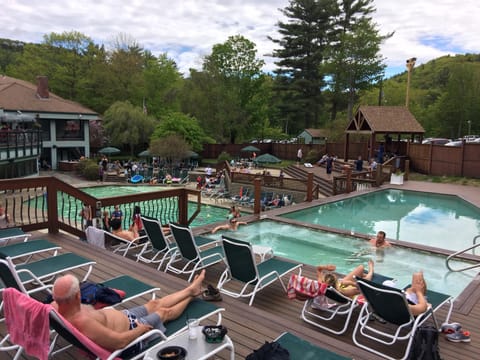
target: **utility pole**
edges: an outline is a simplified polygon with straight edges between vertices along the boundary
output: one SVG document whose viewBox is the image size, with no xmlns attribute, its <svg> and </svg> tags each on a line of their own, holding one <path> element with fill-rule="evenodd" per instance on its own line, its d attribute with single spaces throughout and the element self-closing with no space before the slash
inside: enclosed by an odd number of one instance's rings
<svg viewBox="0 0 480 360">
<path fill-rule="evenodd" d="M 406 101 L 405 105 L 407 108 L 408 110 L 409 104 L 409 92 L 411 76 L 411 73 L 415 65 L 416 59 L 415 57 L 411 58 L 406 60 L 407 76 L 407 80 L 406 97 Z"/>
</svg>

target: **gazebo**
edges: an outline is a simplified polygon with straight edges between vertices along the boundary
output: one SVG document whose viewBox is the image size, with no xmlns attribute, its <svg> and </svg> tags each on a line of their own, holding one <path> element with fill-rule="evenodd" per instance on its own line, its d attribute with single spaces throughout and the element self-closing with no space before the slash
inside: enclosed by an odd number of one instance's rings
<svg viewBox="0 0 480 360">
<path fill-rule="evenodd" d="M 368 157 L 372 158 L 376 142 L 376 136 L 379 134 L 384 134 L 387 143 L 392 135 L 396 135 L 399 142 L 402 135 L 409 135 L 412 142 L 417 134 L 422 140 L 425 131 L 406 106 L 360 106 L 352 120 L 348 125 L 345 131 L 345 143 L 344 160 L 348 161 L 350 134 L 366 134 L 370 135 L 369 144 Z"/>
</svg>

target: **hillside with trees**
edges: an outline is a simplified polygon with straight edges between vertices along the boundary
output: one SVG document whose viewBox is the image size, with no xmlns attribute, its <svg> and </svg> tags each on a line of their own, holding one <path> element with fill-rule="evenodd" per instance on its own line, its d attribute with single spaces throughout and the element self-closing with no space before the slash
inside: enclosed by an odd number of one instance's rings
<svg viewBox="0 0 480 360">
<path fill-rule="evenodd" d="M 103 118 L 102 133 L 95 137 L 123 147 L 132 154 L 175 134 L 188 144 L 189 150 L 200 151 L 203 143 L 238 143 L 267 138 L 279 140 L 294 137 L 308 127 L 326 129 L 330 140 L 340 139 L 347 123 L 359 105 L 405 105 L 407 72 L 383 80 L 385 64 L 380 51 L 381 42 L 395 34 L 381 34 L 370 16 L 375 10 L 372 0 L 320 0 L 292 0 L 286 8 L 280 10 L 289 20 L 277 24 L 279 36 L 270 38 L 275 43 L 276 70 L 272 73 L 263 73 L 263 60 L 258 58 L 256 44 L 241 35 L 228 36 L 223 43 L 215 44 L 210 54 L 206 55 L 199 70 L 191 69 L 189 74 L 180 74 L 175 62 L 166 53 L 155 56 L 127 34 L 118 34 L 110 46 L 95 43 L 89 36 L 75 31 L 45 34 L 40 45 L 0 38 L 0 73 L 35 83 L 38 75 L 48 75 L 50 90 L 63 98 L 79 102 L 101 114 Z M 409 108 L 427 132 L 427 136 L 457 137 L 480 132 L 479 116 L 480 112 L 480 55 L 468 54 L 438 58 L 414 68 L 411 77 Z"/>
</svg>

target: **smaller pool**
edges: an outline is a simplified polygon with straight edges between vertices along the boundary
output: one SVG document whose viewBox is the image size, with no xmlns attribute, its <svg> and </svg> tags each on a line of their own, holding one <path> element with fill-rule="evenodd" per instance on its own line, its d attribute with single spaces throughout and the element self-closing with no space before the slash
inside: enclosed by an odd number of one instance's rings
<svg viewBox="0 0 480 360">
<path fill-rule="evenodd" d="M 220 232 L 214 235 L 205 235 L 219 239 L 223 233 L 229 236 L 255 244 L 271 247 L 276 255 L 314 266 L 321 264 L 332 263 L 336 265 L 339 273 L 346 274 L 359 264 L 367 265 L 368 259 L 373 259 L 375 263 L 375 271 L 397 279 L 400 286 L 410 284 L 412 272 L 423 270 L 429 288 L 455 296 L 459 294 L 478 273 L 474 270 L 461 273 L 452 273 L 445 267 L 445 257 L 425 252 L 399 247 L 393 247 L 376 251 L 364 240 L 288 224 L 266 220 L 239 227 L 238 232 Z M 457 261 L 453 266 L 458 266 L 466 262 Z"/>
<path fill-rule="evenodd" d="M 100 198 L 116 196 L 120 196 L 151 192 L 156 191 L 169 190 L 172 188 L 167 186 L 137 185 L 135 186 L 129 185 L 123 186 L 101 186 L 82 188 L 81 190 L 95 197 Z M 225 220 L 227 219 L 228 209 L 222 207 L 205 204 L 202 204 L 201 211 L 193 221 L 191 225 L 192 227 L 205 225 Z M 150 213 L 151 207 L 140 204 L 141 208 L 142 214 L 149 216 L 157 217 L 158 214 L 154 214 Z M 188 216 L 191 216 L 196 211 L 197 207 L 196 202 L 189 202 Z M 124 215 L 126 218 L 130 218 L 130 209 L 124 209 Z M 176 206 L 168 211 L 171 213 L 176 213 Z"/>
</svg>

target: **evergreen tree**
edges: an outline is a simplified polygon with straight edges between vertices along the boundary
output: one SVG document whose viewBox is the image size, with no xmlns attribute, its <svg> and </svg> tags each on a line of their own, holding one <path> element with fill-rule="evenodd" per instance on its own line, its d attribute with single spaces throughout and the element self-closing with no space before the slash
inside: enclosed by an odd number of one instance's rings
<svg viewBox="0 0 480 360">
<path fill-rule="evenodd" d="M 325 86 L 324 78 L 326 74 L 322 65 L 326 56 L 326 51 L 332 39 L 335 19 L 338 15 L 338 7 L 335 0 L 290 0 L 289 5 L 281 11 L 289 20 L 277 24 L 281 38 L 277 39 L 269 38 L 280 47 L 274 51 L 273 55 L 281 60 L 275 62 L 278 67 L 276 71 L 277 76 L 276 89 L 281 100 L 279 104 L 280 115 L 286 123 L 284 128 L 291 133 L 298 132 L 304 128 L 315 127 L 320 124 L 320 119 L 324 104 L 324 99 L 322 95 L 322 90 Z"/>
</svg>

